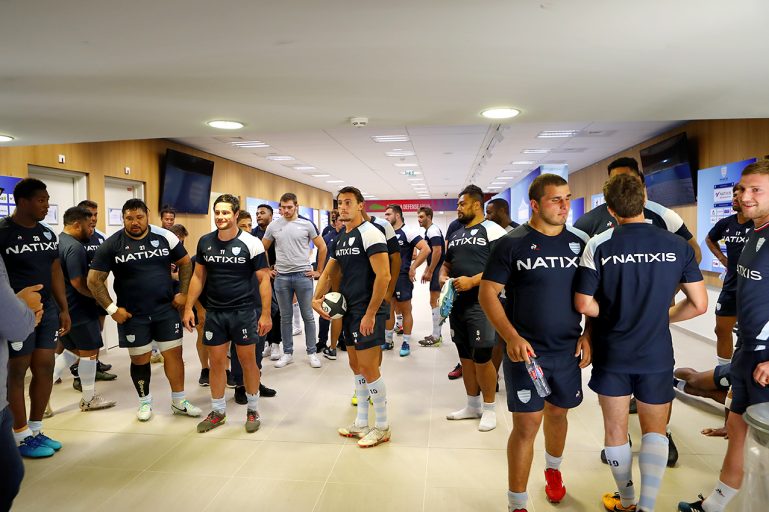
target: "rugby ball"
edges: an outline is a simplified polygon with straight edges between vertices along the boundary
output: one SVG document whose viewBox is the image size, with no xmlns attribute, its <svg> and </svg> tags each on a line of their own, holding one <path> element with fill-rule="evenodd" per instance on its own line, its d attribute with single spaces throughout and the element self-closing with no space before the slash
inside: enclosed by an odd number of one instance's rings
<svg viewBox="0 0 769 512">
<path fill-rule="evenodd" d="M 331 319 L 339 319 L 343 317 L 347 309 L 346 299 L 338 292 L 329 292 L 324 297 L 322 305 L 323 311 L 329 315 Z"/>
</svg>

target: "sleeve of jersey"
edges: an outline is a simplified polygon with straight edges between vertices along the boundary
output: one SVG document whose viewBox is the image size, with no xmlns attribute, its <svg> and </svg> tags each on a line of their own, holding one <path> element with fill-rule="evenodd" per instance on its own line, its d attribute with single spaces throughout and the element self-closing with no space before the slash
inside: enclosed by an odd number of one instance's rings
<svg viewBox="0 0 769 512">
<path fill-rule="evenodd" d="M 596 265 L 596 253 L 598 246 L 597 239 L 593 238 L 588 243 L 583 252 L 575 282 L 576 282 L 575 291 L 584 295 L 593 296 L 598 288 L 600 277 L 600 270 L 598 265 Z"/>
<path fill-rule="evenodd" d="M 727 219 L 724 218 L 719 220 L 708 233 L 707 237 L 714 243 L 718 242 L 723 238 L 723 234 L 726 225 Z"/>
<path fill-rule="evenodd" d="M 502 238 L 495 246 L 492 250 L 486 264 L 483 274 L 482 279 L 491 281 L 502 284 L 507 284 L 512 274 L 512 256 L 515 249 L 515 239 L 511 238 Z"/>
<path fill-rule="evenodd" d="M 363 246 L 366 253 L 369 257 L 375 254 L 388 252 L 388 247 L 384 235 L 379 230 L 372 226 L 370 227 L 374 229 L 366 229 L 362 234 L 361 232 Z"/>
<path fill-rule="evenodd" d="M 254 271 L 269 267 L 268 266 L 266 256 L 263 244 L 258 238 L 251 236 L 243 236 L 242 239 L 249 251 L 251 264 Z"/>
<path fill-rule="evenodd" d="M 385 232 L 386 241 L 388 253 L 391 254 L 400 253 L 400 247 L 398 242 L 397 237 L 393 228 L 389 222 L 385 222 L 381 225 L 383 225 Z"/>
<path fill-rule="evenodd" d="M 274 236 L 273 231 L 274 233 L 273 223 L 270 223 L 267 227 L 263 236 L 263 239 L 269 240 L 270 241 L 274 241 Z"/>
<path fill-rule="evenodd" d="M 196 249 L 195 264 L 199 264 L 205 267 L 204 251 L 203 247 L 206 242 L 206 236 L 199 239 Z"/>
<path fill-rule="evenodd" d="M 506 230 L 496 223 L 491 221 L 484 221 L 483 224 L 485 227 L 488 240 L 492 249 L 494 248 L 498 240 L 505 236 L 508 232 Z"/>
<path fill-rule="evenodd" d="M 70 280 L 85 276 L 83 270 L 87 268 L 87 257 L 85 249 L 81 246 L 79 251 L 77 247 L 73 246 L 65 250 L 63 261 L 66 266 L 68 276 Z"/>
<path fill-rule="evenodd" d="M 103 272 L 108 272 L 112 269 L 113 253 L 113 246 L 115 243 L 116 238 L 109 238 L 105 243 L 101 244 L 96 251 L 92 260 L 90 268 Z"/>
<path fill-rule="evenodd" d="M 702 281 L 703 277 L 696 260 L 692 247 L 687 244 L 684 251 L 685 264 L 680 282 L 683 283 L 692 283 Z"/>
</svg>

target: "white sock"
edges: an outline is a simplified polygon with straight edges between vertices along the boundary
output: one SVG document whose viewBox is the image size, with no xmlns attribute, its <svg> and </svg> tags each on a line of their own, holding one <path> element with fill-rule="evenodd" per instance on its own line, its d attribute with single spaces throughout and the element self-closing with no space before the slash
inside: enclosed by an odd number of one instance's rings
<svg viewBox="0 0 769 512">
<path fill-rule="evenodd" d="M 490 403 L 483 403 L 482 410 L 483 410 L 481 420 L 478 429 L 483 432 L 492 430 L 496 428 L 496 421 L 495 402 Z"/>
<path fill-rule="evenodd" d="M 739 491 L 739 489 L 735 489 L 725 484 L 719 480 L 713 491 L 702 503 L 702 507 L 705 512 L 723 512 L 728 503 L 734 498 Z"/>
<path fill-rule="evenodd" d="M 212 398 L 211 402 L 212 404 L 212 410 L 213 410 L 222 414 L 226 414 L 226 401 L 224 397 L 218 398 Z"/>
<path fill-rule="evenodd" d="M 656 433 L 648 433 L 642 436 L 642 441 L 641 450 L 639 456 L 639 464 L 641 475 L 641 490 L 638 504 L 638 508 L 649 511 L 653 511 L 655 507 L 657 497 L 667 465 L 669 444 L 667 436 Z"/>
<path fill-rule="evenodd" d="M 247 410 L 258 411 L 258 405 L 259 393 L 257 392 L 256 394 L 252 394 L 246 393 L 247 401 Z"/>
<path fill-rule="evenodd" d="M 386 388 L 382 376 L 373 382 L 368 383 L 368 387 L 374 407 L 376 423 L 375 424 L 376 428 L 382 429 L 386 429 L 389 427 L 387 415 L 386 402 Z M 358 402 L 360 404 L 361 399 L 359 395 Z"/>
<path fill-rule="evenodd" d="M 432 308 L 432 322 L 433 328 L 432 335 L 434 339 L 441 338 L 441 331 L 442 327 L 440 324 L 440 310 L 437 306 L 436 308 Z"/>
<path fill-rule="evenodd" d="M 719 366 L 727 364 L 731 362 L 731 358 L 726 358 L 718 357 L 717 355 L 717 361 Z"/>
<path fill-rule="evenodd" d="M 685 392 L 685 387 L 687 383 L 686 381 L 682 380 L 677 380 L 676 384 L 676 388 L 682 392 Z"/>
<path fill-rule="evenodd" d="M 389 343 L 391 343 L 393 342 L 394 330 L 385 330 L 386 337 L 386 341 Z"/>
<path fill-rule="evenodd" d="M 362 375 L 354 375 L 355 383 L 355 387 L 356 395 L 358 399 L 357 404 L 357 414 L 355 422 L 355 425 L 360 427 L 367 426 L 368 424 L 369 401 L 368 400 L 370 395 L 367 383 L 365 379 Z"/>
<path fill-rule="evenodd" d="M 181 408 L 182 404 L 186 397 L 185 396 L 185 391 L 175 392 L 172 391 L 171 395 L 172 401 L 173 404 L 178 407 Z"/>
<path fill-rule="evenodd" d="M 55 359 L 55 363 L 53 377 L 54 382 L 60 378 L 62 373 L 64 369 L 70 367 L 78 358 L 78 356 L 69 350 L 65 349 L 62 353 L 57 355 Z"/>
<path fill-rule="evenodd" d="M 30 420 L 28 423 L 28 428 L 32 431 L 33 435 L 36 435 L 40 433 L 42 429 L 42 421 L 34 421 Z"/>
<path fill-rule="evenodd" d="M 410 334 L 404 334 L 403 337 L 403 343 L 409 344 L 411 336 Z"/>
<path fill-rule="evenodd" d="M 149 393 L 142 397 L 139 397 L 139 401 L 140 405 L 145 403 L 151 405 L 152 405 L 152 397 L 151 393 Z"/>
<path fill-rule="evenodd" d="M 606 446 L 605 451 L 606 457 L 617 486 L 621 499 L 621 504 L 624 508 L 635 504 L 635 497 L 634 486 L 632 480 L 632 451 L 629 442 L 622 445 L 612 447 Z"/>
<path fill-rule="evenodd" d="M 508 498 L 508 511 L 511 512 L 515 510 L 521 509 L 525 509 L 527 505 L 528 500 L 528 496 L 527 492 L 517 493 L 508 490 L 507 494 Z"/>
<path fill-rule="evenodd" d="M 557 457 L 553 456 L 546 452 L 545 453 L 546 465 L 546 469 L 552 469 L 559 470 L 561 464 L 564 457 Z"/>
<path fill-rule="evenodd" d="M 25 429 L 19 432 L 14 431 L 13 434 L 15 440 L 17 444 L 21 444 L 26 438 L 34 435 L 32 431 L 29 426 L 26 426 Z"/>
<path fill-rule="evenodd" d="M 97 362 L 95 359 L 85 358 L 80 359 L 78 374 L 81 380 L 82 392 L 82 399 L 86 402 L 90 402 L 95 393 L 95 378 L 97 366 Z"/>
<path fill-rule="evenodd" d="M 480 417 L 482 412 L 482 405 L 481 396 L 475 396 L 467 395 L 467 405 L 462 409 L 453 412 L 447 415 L 447 419 L 452 420 L 458 420 L 476 418 Z"/>
</svg>

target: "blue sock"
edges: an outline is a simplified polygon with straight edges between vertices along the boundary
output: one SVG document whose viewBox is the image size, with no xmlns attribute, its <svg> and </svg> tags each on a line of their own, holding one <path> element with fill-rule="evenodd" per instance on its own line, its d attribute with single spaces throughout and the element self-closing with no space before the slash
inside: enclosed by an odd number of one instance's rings
<svg viewBox="0 0 769 512">
<path fill-rule="evenodd" d="M 642 436 L 642 443 L 639 458 L 639 463 L 641 475 L 641 490 L 638 508 L 649 511 L 654 510 L 657 497 L 667 465 L 669 445 L 668 439 L 665 435 L 657 433 L 648 433 Z"/>
<path fill-rule="evenodd" d="M 356 395 L 358 399 L 357 404 L 357 414 L 355 422 L 356 426 L 362 427 L 368 425 L 369 400 L 368 400 L 370 395 L 366 380 L 362 375 L 355 375 L 355 385 Z"/>
<path fill-rule="evenodd" d="M 387 415 L 386 402 L 386 388 L 382 376 L 373 382 L 368 383 L 368 387 L 374 407 L 376 420 L 375 427 L 381 429 L 386 429 L 389 427 Z M 358 397 L 358 402 L 360 405 L 361 397 Z"/>
</svg>

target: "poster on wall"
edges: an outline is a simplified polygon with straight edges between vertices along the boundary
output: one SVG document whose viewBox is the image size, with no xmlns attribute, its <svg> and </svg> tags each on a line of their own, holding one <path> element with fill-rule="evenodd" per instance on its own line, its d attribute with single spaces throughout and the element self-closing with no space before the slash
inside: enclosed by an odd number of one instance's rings
<svg viewBox="0 0 769 512">
<path fill-rule="evenodd" d="M 584 207 L 585 205 L 585 198 L 582 197 L 571 200 L 570 209 L 567 220 L 568 225 L 573 225 L 580 217 L 584 215 L 585 211 Z"/>
<path fill-rule="evenodd" d="M 252 223 L 255 228 L 256 224 L 256 217 L 259 204 L 266 204 L 270 205 L 273 209 L 273 220 L 279 215 L 278 206 L 279 208 L 279 203 L 275 201 L 265 200 L 267 199 L 258 198 L 246 197 L 246 210 L 251 214 L 252 218 Z"/>
<path fill-rule="evenodd" d="M 11 215 L 15 208 L 15 203 L 13 195 L 13 191 L 16 185 L 22 178 L 7 176 L 0 176 L 0 217 Z"/>
<path fill-rule="evenodd" d="M 593 194 L 591 197 L 591 210 L 605 203 L 604 195 L 601 193 L 597 193 L 599 194 Z"/>
<path fill-rule="evenodd" d="M 710 251 L 706 244 L 706 237 L 711 228 L 721 219 L 734 214 L 732 207 L 732 188 L 740 179 L 742 171 L 747 165 L 753 163 L 757 160 L 754 158 L 699 170 L 697 186 L 697 240 L 703 255 L 700 265 L 701 270 L 722 273 L 726 270 Z M 721 248 L 725 253 L 725 245 Z"/>
</svg>

